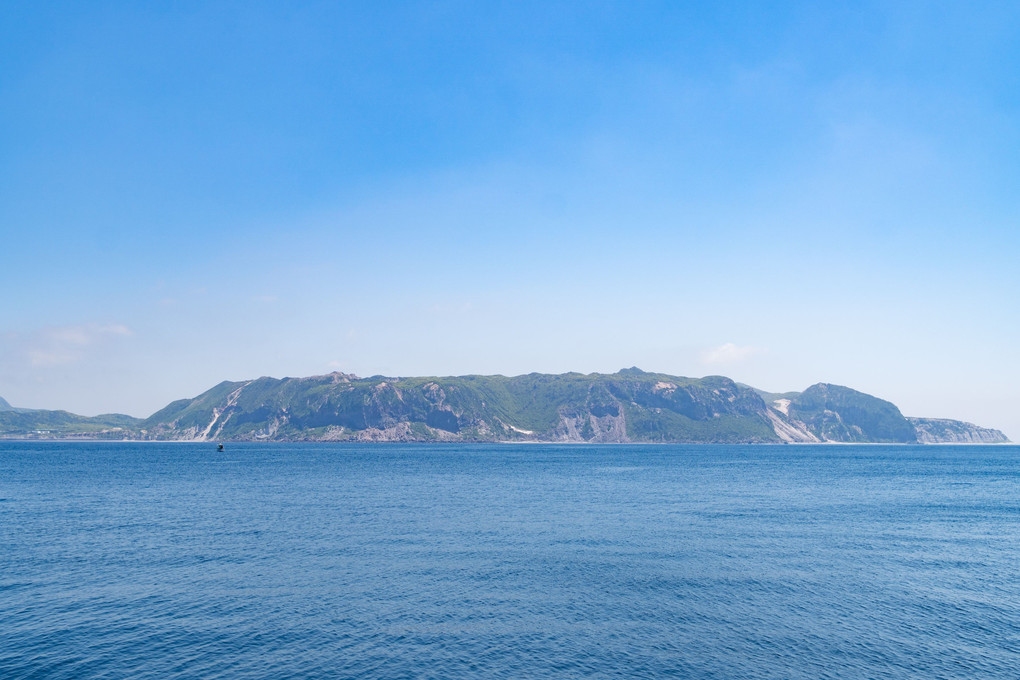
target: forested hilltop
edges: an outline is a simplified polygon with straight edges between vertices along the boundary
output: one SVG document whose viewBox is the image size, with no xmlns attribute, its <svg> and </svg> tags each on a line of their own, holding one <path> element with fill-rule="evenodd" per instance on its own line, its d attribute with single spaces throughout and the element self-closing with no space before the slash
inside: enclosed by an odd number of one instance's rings
<svg viewBox="0 0 1020 680">
<path fill-rule="evenodd" d="M 1003 443 L 1009 441 L 1000 431 L 951 420 L 904 417 L 894 404 L 846 387 L 820 383 L 801 392 L 770 394 L 716 375 L 697 379 L 645 372 L 634 367 L 611 374 L 585 374 L 387 378 L 380 376 L 365 378 L 339 373 L 303 378 L 263 378 L 240 382 L 223 382 L 195 398 L 176 401 L 144 420 L 116 414 L 89 418 L 64 412 L 17 409 L 4 402 L 0 406 L 0 437 L 184 440 L 361 441 L 691 442 L 717 443 L 844 442 L 869 443 Z"/>
</svg>

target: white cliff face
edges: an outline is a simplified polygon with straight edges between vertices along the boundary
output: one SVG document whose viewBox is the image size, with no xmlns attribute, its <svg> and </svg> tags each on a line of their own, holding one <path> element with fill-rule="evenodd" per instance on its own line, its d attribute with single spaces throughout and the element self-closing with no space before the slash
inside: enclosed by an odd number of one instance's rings
<svg viewBox="0 0 1020 680">
<path fill-rule="evenodd" d="M 580 443 L 584 442 L 593 443 L 625 443 L 629 441 L 626 430 L 626 420 L 621 409 L 618 415 L 607 414 L 602 416 L 596 416 L 585 413 L 577 416 L 567 416 L 561 414 L 559 422 L 553 433 L 553 441 Z"/>
<path fill-rule="evenodd" d="M 789 404 L 789 400 L 777 400 L 785 402 L 785 408 L 781 410 L 770 407 L 766 408 L 765 414 L 779 439 L 787 443 L 821 443 L 820 439 L 808 430 L 805 424 L 788 418 L 787 411 Z"/>
<path fill-rule="evenodd" d="M 894 404 L 843 386 L 819 383 L 800 393 L 763 393 L 719 375 L 693 379 L 627 369 L 611 375 L 593 374 L 403 378 L 362 378 L 340 373 L 304 378 L 262 378 L 241 382 L 224 381 L 195 398 L 176 400 L 146 420 L 111 415 L 100 421 L 58 412 L 39 412 L 16 409 L 0 413 L 0 437 L 89 437 L 182 440 L 430 441 L 665 442 L 803 443 L 888 441 L 906 443 L 1007 443 L 1002 432 L 951 419 L 905 418 Z"/>
<path fill-rule="evenodd" d="M 789 415 L 789 408 L 791 403 L 791 399 L 781 398 L 782 399 L 777 399 L 772 402 L 774 408 L 778 411 L 785 415 Z"/>
<path fill-rule="evenodd" d="M 925 418 L 912 418 L 907 419 L 916 429 L 918 442 L 928 444 L 947 443 L 978 444 L 1009 443 L 1009 439 L 999 430 L 979 427 L 971 423 L 947 419 Z"/>
</svg>

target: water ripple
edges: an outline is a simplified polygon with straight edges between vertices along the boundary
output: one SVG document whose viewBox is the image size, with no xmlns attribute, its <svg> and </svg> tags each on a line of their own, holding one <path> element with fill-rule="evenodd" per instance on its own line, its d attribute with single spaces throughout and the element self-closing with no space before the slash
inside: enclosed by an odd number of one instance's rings
<svg viewBox="0 0 1020 680">
<path fill-rule="evenodd" d="M 1017 447 L 646 447 L 234 445 L 231 461 L 210 461 L 200 445 L 0 443 L 0 677 L 7 678 L 663 678 L 1013 678 L 1020 663 L 1020 521 Z"/>
</svg>

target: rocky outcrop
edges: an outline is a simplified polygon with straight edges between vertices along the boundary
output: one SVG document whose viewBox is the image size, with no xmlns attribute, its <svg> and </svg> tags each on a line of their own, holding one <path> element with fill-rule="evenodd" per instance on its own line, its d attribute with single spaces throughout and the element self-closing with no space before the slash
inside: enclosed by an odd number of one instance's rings
<svg viewBox="0 0 1020 680">
<path fill-rule="evenodd" d="M 144 436 L 157 439 L 197 438 L 201 439 L 363 441 L 523 441 L 578 442 L 681 441 L 758 442 L 779 441 L 766 414 L 766 405 L 755 392 L 719 375 L 695 380 L 628 369 L 612 375 L 592 374 L 445 377 L 441 378 L 361 378 L 343 374 L 283 379 L 261 378 L 243 383 L 223 383 L 190 401 L 175 402 L 143 423 Z"/>
<path fill-rule="evenodd" d="M 781 440 L 786 443 L 818 443 L 822 441 L 813 433 L 807 427 L 803 422 L 790 419 L 787 409 L 789 400 L 775 400 L 779 402 L 784 401 L 788 403 L 767 408 L 766 414 L 777 436 Z"/>
<path fill-rule="evenodd" d="M 915 429 L 918 442 L 930 444 L 945 443 L 974 444 L 990 444 L 1009 443 L 1009 439 L 999 430 L 980 427 L 971 423 L 947 419 L 923 418 L 911 417 L 907 419 Z"/>
<path fill-rule="evenodd" d="M 787 418 L 789 422 L 798 422 L 822 441 L 842 442 L 917 443 L 917 437 L 915 429 L 892 403 L 843 386 L 819 383 L 792 397 L 788 405 Z"/>
<path fill-rule="evenodd" d="M 720 375 L 696 379 L 651 373 L 632 368 L 612 374 L 429 377 L 421 378 L 359 377 L 341 372 L 303 378 L 262 378 L 240 382 L 223 382 L 195 398 L 176 401 L 144 420 L 115 415 L 88 418 L 64 412 L 11 409 L 0 411 L 0 437 L 66 438 L 71 437 L 201 441 L 242 440 L 252 441 L 539 442 L 615 443 L 638 442 L 755 443 L 887 442 L 910 443 L 997 443 L 1007 441 L 1001 432 L 951 420 L 905 418 L 892 403 L 842 386 L 820 383 L 799 393 L 764 393 Z"/>
</svg>

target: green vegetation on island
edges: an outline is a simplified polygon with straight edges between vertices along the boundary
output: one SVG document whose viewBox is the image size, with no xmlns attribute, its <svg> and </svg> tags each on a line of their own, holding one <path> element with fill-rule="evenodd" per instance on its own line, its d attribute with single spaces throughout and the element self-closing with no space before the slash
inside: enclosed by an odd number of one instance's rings
<svg viewBox="0 0 1020 680">
<path fill-rule="evenodd" d="M 807 429 L 823 440 L 843 442 L 910 443 L 918 441 L 915 429 L 894 404 L 846 387 L 820 383 L 791 398 L 788 414 L 791 420 L 803 423 Z"/>
<path fill-rule="evenodd" d="M 141 420 L 121 414 L 110 414 L 93 417 L 86 417 L 63 411 L 19 409 L 11 408 L 0 412 L 0 436 L 10 438 L 78 438 L 119 439 L 136 438 Z"/>
<path fill-rule="evenodd" d="M 628 368 L 613 374 L 530 374 L 512 377 L 475 375 L 448 377 L 365 378 L 339 373 L 302 378 L 262 378 L 240 382 L 223 382 L 193 399 L 176 400 L 144 420 L 116 414 L 89 418 L 64 412 L 16 409 L 0 399 L 0 437 L 140 439 L 161 440 L 380 441 L 457 441 L 773 443 L 787 442 L 928 443 L 950 442 L 997 443 L 1009 441 L 1001 432 L 958 421 L 904 417 L 894 404 L 846 387 L 820 383 L 801 392 L 767 393 L 720 376 L 686 378 Z"/>
</svg>

